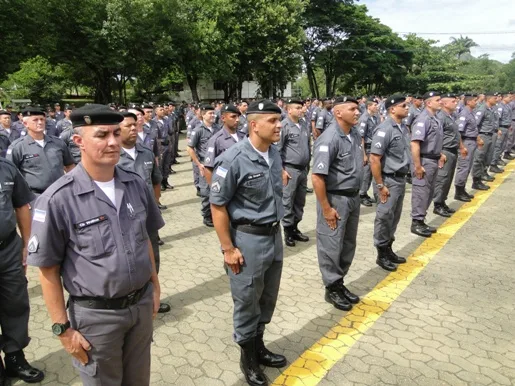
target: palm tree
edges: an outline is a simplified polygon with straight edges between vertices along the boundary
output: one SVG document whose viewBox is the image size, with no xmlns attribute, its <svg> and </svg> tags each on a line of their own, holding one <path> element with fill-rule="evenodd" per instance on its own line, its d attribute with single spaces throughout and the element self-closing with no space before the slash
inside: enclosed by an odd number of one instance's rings
<svg viewBox="0 0 515 386">
<path fill-rule="evenodd" d="M 467 53 L 470 54 L 470 48 L 480 46 L 476 43 L 470 38 L 468 36 L 464 37 L 461 34 L 459 38 L 451 37 L 451 45 L 455 51 L 457 55 L 458 59 L 460 59 L 462 55 Z"/>
</svg>

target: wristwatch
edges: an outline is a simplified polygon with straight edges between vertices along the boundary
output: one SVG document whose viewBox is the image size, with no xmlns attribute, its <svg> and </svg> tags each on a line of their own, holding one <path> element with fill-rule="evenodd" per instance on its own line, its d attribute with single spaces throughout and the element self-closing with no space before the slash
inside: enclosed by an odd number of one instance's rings
<svg viewBox="0 0 515 386">
<path fill-rule="evenodd" d="M 378 184 L 376 185 L 378 190 L 381 190 L 384 186 L 384 184 Z"/>
<path fill-rule="evenodd" d="M 69 327 L 70 329 L 70 321 L 65 322 L 67 323 L 62 324 L 58 323 L 54 323 L 52 326 L 52 331 L 55 336 L 59 336 L 63 334 Z"/>
</svg>

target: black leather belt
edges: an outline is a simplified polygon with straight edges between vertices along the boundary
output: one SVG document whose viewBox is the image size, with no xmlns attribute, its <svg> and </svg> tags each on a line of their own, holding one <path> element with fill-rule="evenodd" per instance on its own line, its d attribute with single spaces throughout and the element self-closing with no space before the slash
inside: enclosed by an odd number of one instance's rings
<svg viewBox="0 0 515 386">
<path fill-rule="evenodd" d="M 420 156 L 421 158 L 425 158 L 429 159 L 438 160 L 440 159 L 440 155 L 432 154 L 421 154 Z"/>
<path fill-rule="evenodd" d="M 151 282 L 147 282 L 141 289 L 132 292 L 126 296 L 118 298 L 108 299 L 103 298 L 99 297 L 82 297 L 70 296 L 71 301 L 76 304 L 85 308 L 94 309 L 125 309 L 133 305 L 137 304 L 145 292 Z"/>
<path fill-rule="evenodd" d="M 359 189 L 354 190 L 350 189 L 345 189 L 347 190 L 328 190 L 327 193 L 334 195 L 350 197 L 354 197 L 358 195 L 359 193 Z"/>
<path fill-rule="evenodd" d="M 382 173 L 383 177 L 384 176 L 396 178 L 405 178 L 407 175 L 407 173 L 397 172 L 399 171 L 392 173 Z"/>
<path fill-rule="evenodd" d="M 278 221 L 273 223 L 265 224 L 241 224 L 231 223 L 231 225 L 235 230 L 240 231 L 244 233 L 256 235 L 269 236 L 276 234 L 278 232 L 280 224 Z"/>
<path fill-rule="evenodd" d="M 15 228 L 5 239 L 1 240 L 0 241 L 0 250 L 2 250 L 6 248 L 16 237 L 17 233 Z"/>
<path fill-rule="evenodd" d="M 465 140 L 472 140 L 476 141 L 477 139 L 477 137 L 470 137 L 462 136 L 462 139 Z"/>
<path fill-rule="evenodd" d="M 456 148 L 444 148 L 442 149 L 455 155 L 459 154 L 458 153 L 458 149 Z"/>
<path fill-rule="evenodd" d="M 301 166 L 288 163 L 285 163 L 285 167 L 286 166 L 296 169 L 300 171 L 302 171 L 306 170 L 306 166 Z"/>
<path fill-rule="evenodd" d="M 485 133 L 481 132 L 478 134 L 482 135 L 491 136 L 489 137 L 493 136 L 494 133 Z"/>
</svg>

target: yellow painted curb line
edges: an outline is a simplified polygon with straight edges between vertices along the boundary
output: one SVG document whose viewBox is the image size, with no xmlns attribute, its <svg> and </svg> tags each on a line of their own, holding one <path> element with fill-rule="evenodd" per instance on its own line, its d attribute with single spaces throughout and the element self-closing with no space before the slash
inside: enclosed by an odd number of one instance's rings
<svg viewBox="0 0 515 386">
<path fill-rule="evenodd" d="M 450 218 L 438 228 L 438 233 L 427 239 L 410 255 L 406 264 L 399 265 L 398 270 L 389 274 L 349 312 L 317 342 L 303 353 L 272 383 L 276 386 L 313 386 L 318 384 L 335 364 L 344 357 L 351 348 L 382 315 L 418 275 L 432 259 L 472 216 L 491 195 L 515 169 L 515 160 L 506 165 L 505 172 L 501 175 L 497 174 L 495 181 L 490 184 L 490 190 L 476 192 L 473 201 L 465 204 Z"/>
</svg>

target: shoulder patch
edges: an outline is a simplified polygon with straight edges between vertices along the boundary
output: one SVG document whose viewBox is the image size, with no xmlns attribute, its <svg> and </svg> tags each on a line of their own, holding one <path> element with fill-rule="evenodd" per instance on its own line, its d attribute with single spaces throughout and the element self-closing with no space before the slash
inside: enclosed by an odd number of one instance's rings
<svg viewBox="0 0 515 386">
<path fill-rule="evenodd" d="M 418 122 L 416 126 L 419 127 L 424 127 L 425 126 L 423 122 Z"/>
<path fill-rule="evenodd" d="M 37 236 L 35 235 L 34 235 L 29 239 L 28 246 L 28 252 L 31 253 L 36 253 L 39 247 L 39 240 Z"/>
<path fill-rule="evenodd" d="M 466 120 L 466 118 L 462 116 L 462 117 L 459 118 L 459 120 L 464 121 Z"/>
<path fill-rule="evenodd" d="M 329 151 L 329 147 L 326 145 L 322 145 L 319 147 L 319 151 L 322 152 L 327 152 Z"/>
<path fill-rule="evenodd" d="M 215 174 L 223 178 L 227 178 L 226 177 L 228 170 L 220 166 L 219 166 L 216 171 Z"/>
<path fill-rule="evenodd" d="M 382 131 L 378 131 L 377 134 L 379 137 L 385 137 L 385 135 L 386 133 Z"/>
<path fill-rule="evenodd" d="M 212 184 L 211 189 L 211 191 L 215 193 L 219 193 L 221 188 L 219 183 L 220 182 L 216 181 Z"/>
</svg>

